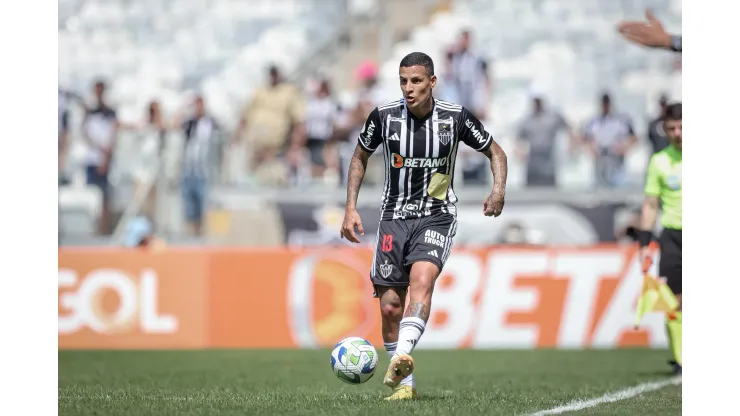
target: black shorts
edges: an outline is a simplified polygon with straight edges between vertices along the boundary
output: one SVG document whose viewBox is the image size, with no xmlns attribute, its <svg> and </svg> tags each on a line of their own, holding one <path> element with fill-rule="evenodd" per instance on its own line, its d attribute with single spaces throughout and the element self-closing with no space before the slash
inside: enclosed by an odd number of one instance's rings
<svg viewBox="0 0 740 416">
<path fill-rule="evenodd" d="M 371 281 L 376 289 L 374 294 L 377 298 L 377 287 L 409 287 L 409 275 L 412 264 L 418 261 L 427 261 L 436 265 L 441 271 L 450 254 L 458 222 L 453 214 L 438 214 L 419 218 L 400 220 L 381 220 L 378 229 L 378 236 L 370 276 Z"/>
<path fill-rule="evenodd" d="M 324 154 L 324 150 L 326 146 L 326 140 L 312 138 L 308 138 L 306 144 L 307 150 L 308 148 L 311 163 L 315 165 L 321 166 L 325 166 Z"/>
<path fill-rule="evenodd" d="M 667 286 L 677 295 L 681 294 L 682 286 L 682 230 L 670 229 L 667 228 L 662 231 L 659 240 L 661 251 L 659 265 L 659 276 L 666 278 Z"/>
</svg>

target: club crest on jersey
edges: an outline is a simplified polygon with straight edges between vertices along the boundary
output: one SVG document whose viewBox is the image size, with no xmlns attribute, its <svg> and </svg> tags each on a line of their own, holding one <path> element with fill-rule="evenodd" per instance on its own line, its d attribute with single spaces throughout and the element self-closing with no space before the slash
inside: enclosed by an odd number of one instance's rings
<svg viewBox="0 0 740 416">
<path fill-rule="evenodd" d="M 666 177 L 665 181 L 666 187 L 670 190 L 676 191 L 681 189 L 682 185 L 682 167 L 679 165 L 678 167 L 674 167 L 671 173 Z"/>
<path fill-rule="evenodd" d="M 666 182 L 666 187 L 671 190 L 676 191 L 681 189 L 682 182 L 682 178 L 681 175 L 669 175 L 666 179 L 665 184 Z"/>
<path fill-rule="evenodd" d="M 437 125 L 437 133 L 438 139 L 443 146 L 449 144 L 452 138 L 452 125 L 448 122 L 438 122 Z"/>
<path fill-rule="evenodd" d="M 446 166 L 448 157 L 430 158 L 424 158 L 404 157 L 396 153 L 392 153 L 392 166 L 395 168 L 433 168 Z"/>
<path fill-rule="evenodd" d="M 385 260 L 384 264 L 380 265 L 379 269 L 382 276 L 387 279 L 390 275 L 393 269 L 393 265 L 392 264 L 388 264 L 388 260 Z"/>
</svg>

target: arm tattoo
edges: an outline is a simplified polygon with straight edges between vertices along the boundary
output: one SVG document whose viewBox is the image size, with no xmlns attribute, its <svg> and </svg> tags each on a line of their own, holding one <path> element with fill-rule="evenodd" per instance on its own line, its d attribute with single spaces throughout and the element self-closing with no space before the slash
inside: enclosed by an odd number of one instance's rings
<svg viewBox="0 0 740 416">
<path fill-rule="evenodd" d="M 364 178 L 368 160 L 370 154 L 366 151 L 358 144 L 352 157 L 349 167 L 346 206 L 348 208 L 355 208 L 361 185 Z"/>
<path fill-rule="evenodd" d="M 419 302 L 410 304 L 404 315 L 406 317 L 416 317 L 421 319 L 426 322 L 429 318 L 430 311 L 429 307 L 422 302 Z"/>
<path fill-rule="evenodd" d="M 483 152 L 490 160 L 491 171 L 492 171 L 494 178 L 494 190 L 504 192 L 506 187 L 508 169 L 507 164 L 507 157 L 503 149 L 494 141 L 488 149 Z"/>
</svg>

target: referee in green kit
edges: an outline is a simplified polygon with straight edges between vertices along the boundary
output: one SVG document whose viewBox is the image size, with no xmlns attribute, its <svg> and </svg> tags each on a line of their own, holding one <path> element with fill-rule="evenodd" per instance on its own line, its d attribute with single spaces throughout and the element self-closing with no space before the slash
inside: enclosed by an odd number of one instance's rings
<svg viewBox="0 0 740 416">
<path fill-rule="evenodd" d="M 642 207 L 641 228 L 639 235 L 641 258 L 643 262 L 649 254 L 648 247 L 651 242 L 659 208 L 662 205 L 661 223 L 663 230 L 659 239 L 660 250 L 659 275 L 666 280 L 668 286 L 676 296 L 678 303 L 677 310 L 668 314 L 666 324 L 671 348 L 674 358 L 670 363 L 673 367 L 675 373 L 680 374 L 682 370 L 681 350 L 682 312 L 681 304 L 682 262 L 682 104 L 678 103 L 667 106 L 663 122 L 665 131 L 670 143 L 668 147 L 654 154 L 649 162 L 645 192 L 646 197 Z"/>
</svg>

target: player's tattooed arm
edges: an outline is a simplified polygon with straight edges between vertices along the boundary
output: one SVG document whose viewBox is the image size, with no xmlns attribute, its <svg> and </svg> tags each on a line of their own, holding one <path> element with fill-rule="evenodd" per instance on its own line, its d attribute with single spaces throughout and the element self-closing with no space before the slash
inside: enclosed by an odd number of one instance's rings
<svg viewBox="0 0 740 416">
<path fill-rule="evenodd" d="M 490 161 L 490 165 L 494 178 L 494 183 L 492 191 L 486 199 L 484 203 L 484 214 L 487 216 L 499 216 L 503 210 L 508 170 L 507 157 L 504 151 L 497 142 L 492 141 L 491 145 L 483 153 Z"/>
<path fill-rule="evenodd" d="M 406 310 L 404 316 L 407 317 L 416 317 L 421 319 L 426 322 L 429 318 L 430 312 L 430 308 L 423 302 L 416 302 L 414 303 L 410 303 L 409 307 Z"/>
<path fill-rule="evenodd" d="M 349 166 L 346 206 L 346 209 L 356 209 L 357 201 L 361 184 L 364 178 L 367 166 L 368 160 L 372 153 L 366 151 L 358 144 L 357 144 Z"/>
<path fill-rule="evenodd" d="M 348 174 L 347 197 L 345 209 L 345 216 L 340 233 L 341 238 L 345 238 L 354 243 L 360 243 L 360 240 L 355 232 L 355 228 L 360 235 L 364 235 L 364 230 L 360 216 L 356 209 L 357 201 L 361 184 L 364 177 L 370 153 L 365 150 L 358 144 L 353 155 L 351 160 Z"/>
<path fill-rule="evenodd" d="M 491 170 L 494 176 L 494 186 L 493 188 L 494 192 L 500 192 L 504 194 L 506 186 L 508 169 L 506 153 L 504 151 L 496 141 L 493 141 L 490 147 L 483 152 L 484 155 L 489 158 L 490 162 Z"/>
</svg>

